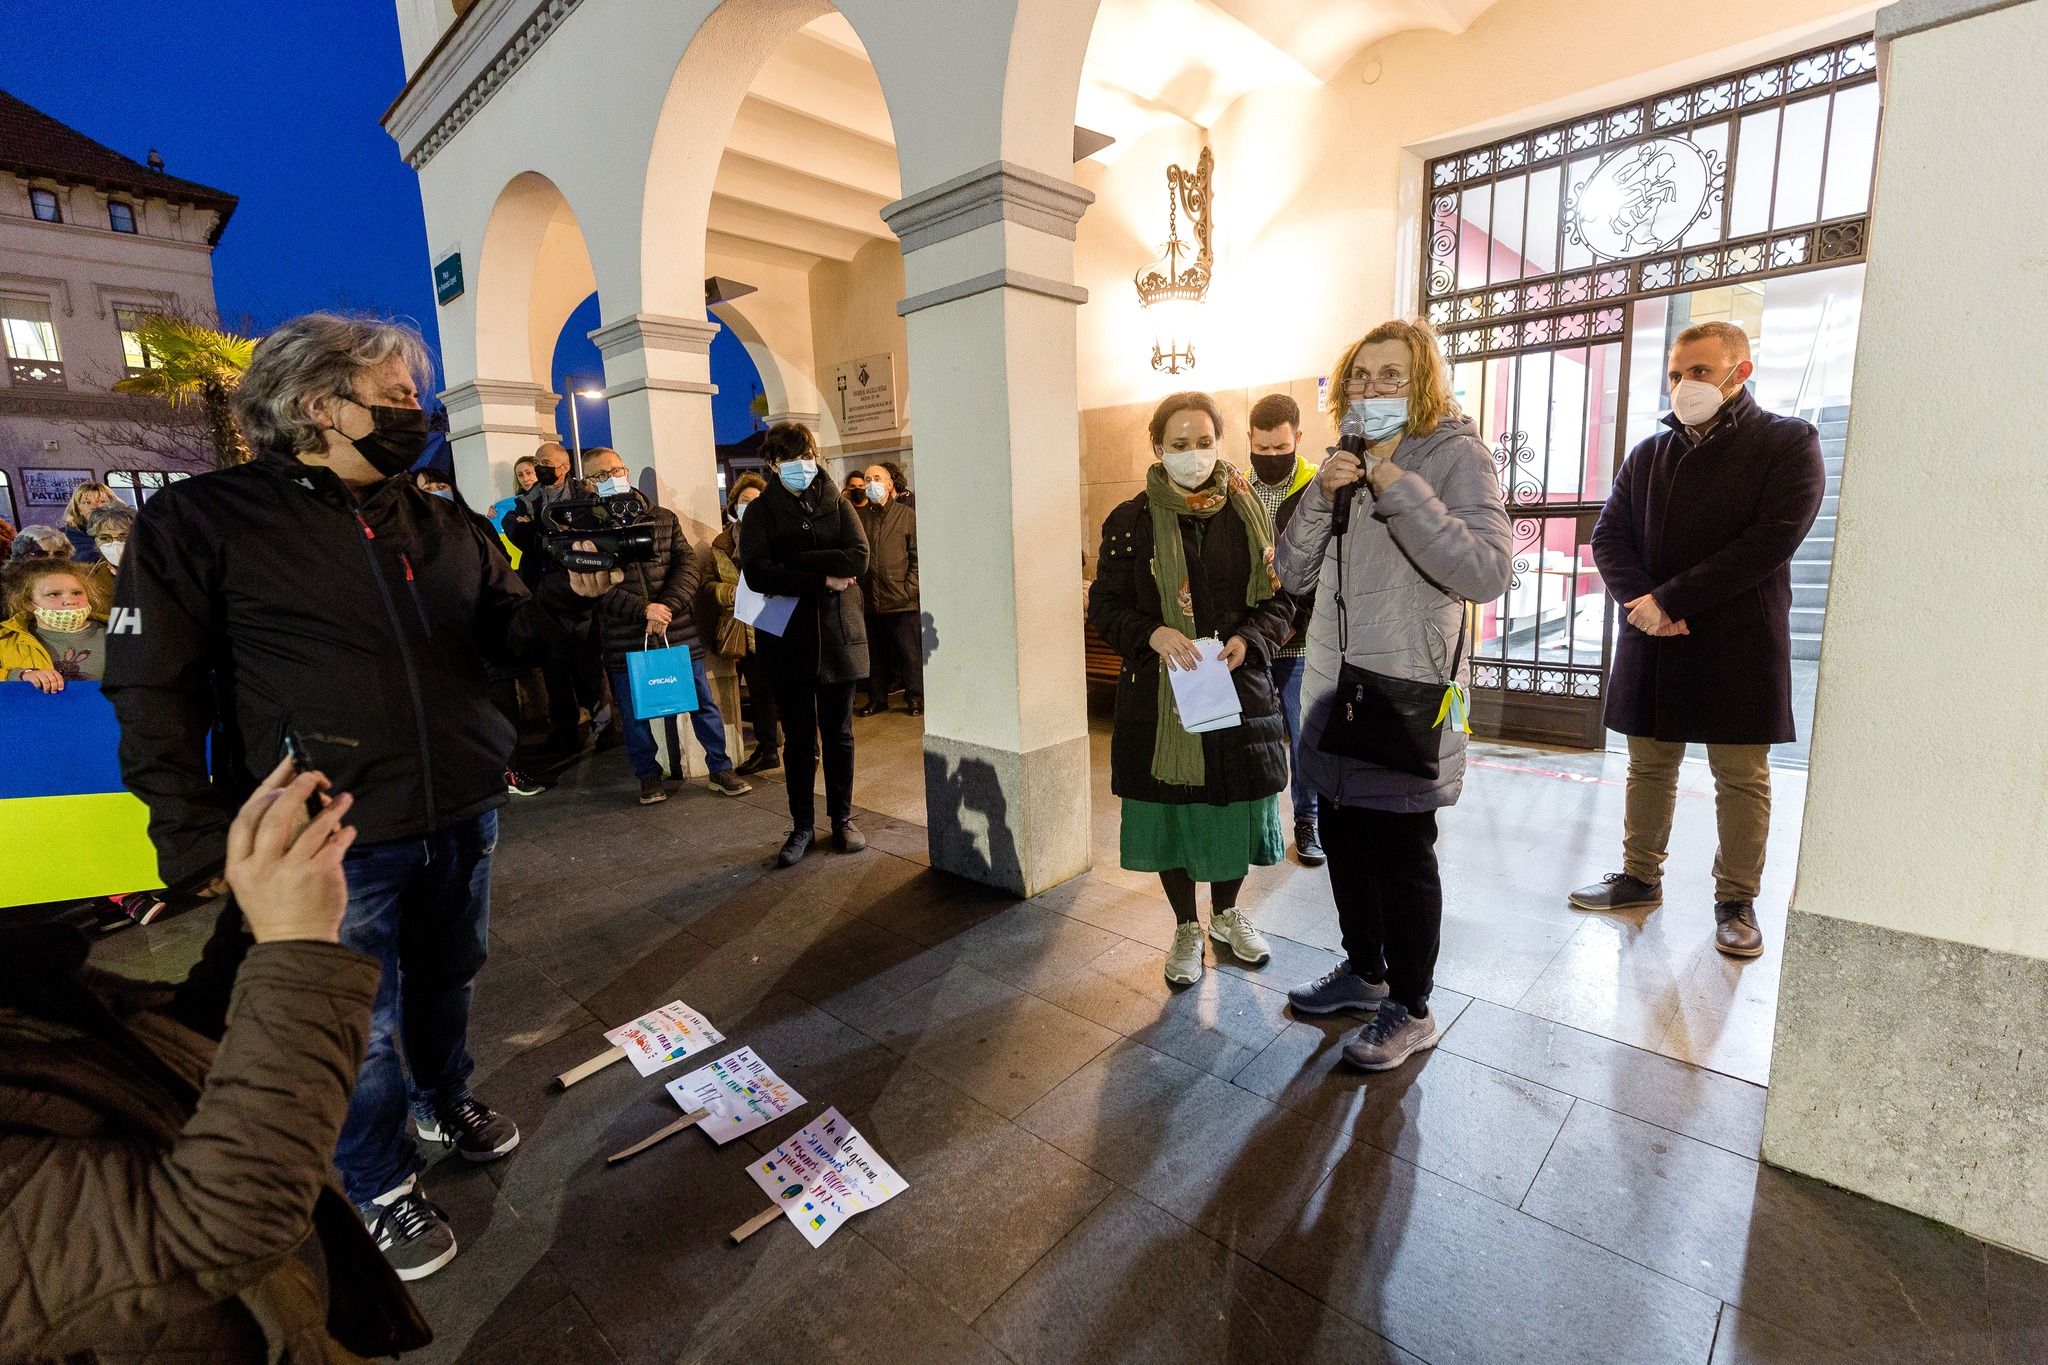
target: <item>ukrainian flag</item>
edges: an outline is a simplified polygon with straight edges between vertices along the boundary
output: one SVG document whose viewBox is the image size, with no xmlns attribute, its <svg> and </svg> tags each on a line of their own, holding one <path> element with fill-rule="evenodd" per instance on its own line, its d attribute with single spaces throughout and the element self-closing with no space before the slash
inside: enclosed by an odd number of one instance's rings
<svg viewBox="0 0 2048 1365">
<path fill-rule="evenodd" d="M 119 726 L 97 683 L 72 681 L 59 694 L 45 694 L 25 682 L 0 682 L 0 869 L 0 906 L 71 901 L 162 886 L 143 803 L 124 789 L 118 765 Z"/>
</svg>

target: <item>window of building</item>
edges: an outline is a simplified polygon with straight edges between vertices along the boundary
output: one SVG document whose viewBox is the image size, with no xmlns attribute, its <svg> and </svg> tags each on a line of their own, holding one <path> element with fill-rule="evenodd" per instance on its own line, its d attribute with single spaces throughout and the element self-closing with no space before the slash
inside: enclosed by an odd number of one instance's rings
<svg viewBox="0 0 2048 1365">
<path fill-rule="evenodd" d="M 47 189 L 32 188 L 29 193 L 33 215 L 37 220 L 54 223 L 63 222 L 58 196 L 55 192 Z"/>
<path fill-rule="evenodd" d="M 121 340 L 125 367 L 131 373 L 157 367 L 157 360 L 144 344 L 139 333 L 148 314 L 143 309 L 117 306 L 114 311 Z"/>
<path fill-rule="evenodd" d="M 6 470 L 0 470 L 0 517 L 5 517 L 18 532 L 22 524 L 14 502 L 13 493 Z"/>
<path fill-rule="evenodd" d="M 63 386 L 64 378 L 58 343 L 48 303 L 38 300 L 0 298 L 0 341 L 4 341 L 11 381 L 18 385 Z"/>
<path fill-rule="evenodd" d="M 138 508 L 156 492 L 174 483 L 190 477 L 190 473 L 169 471 L 127 470 L 110 470 L 105 481 L 115 494 L 132 507 Z"/>
<path fill-rule="evenodd" d="M 133 234 L 137 231 L 134 209 L 130 204 L 119 201 L 109 201 L 108 208 L 110 226 L 114 231 Z"/>
</svg>

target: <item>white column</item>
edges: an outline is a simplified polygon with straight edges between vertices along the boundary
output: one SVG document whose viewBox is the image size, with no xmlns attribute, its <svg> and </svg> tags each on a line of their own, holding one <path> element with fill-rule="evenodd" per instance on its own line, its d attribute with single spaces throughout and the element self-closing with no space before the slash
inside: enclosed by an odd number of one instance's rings
<svg viewBox="0 0 2048 1365">
<path fill-rule="evenodd" d="M 560 397 L 539 384 L 478 378 L 452 387 L 440 395 L 448 411 L 450 440 L 456 476 L 472 506 L 482 509 L 516 490 L 511 469 L 517 458 L 532 455 L 541 442 L 555 438 L 553 412 Z"/>
<path fill-rule="evenodd" d="M 603 357 L 613 445 L 627 464 L 639 489 L 657 503 L 675 512 L 705 572 L 710 570 L 711 543 L 721 528 L 711 399 L 716 390 L 709 377 L 709 346 L 720 324 L 702 319 L 636 314 L 590 332 Z M 736 762 L 741 756 L 738 684 L 730 664 L 713 654 L 710 661 L 714 693 L 725 723 L 728 751 Z M 706 772 L 703 754 L 683 717 L 677 726 L 684 743 L 681 772 L 699 777 Z"/>
<path fill-rule="evenodd" d="M 2048 738 L 2037 717 L 2048 665 L 2048 619 L 2034 595 L 2048 568 L 2048 493 L 2027 408 L 2048 357 L 2040 320 L 2048 311 L 2039 229 L 2048 191 L 2033 173 L 2048 96 L 2035 68 L 2048 43 L 2048 1 L 1914 0 L 1878 12 L 1885 106 L 1836 555 L 1828 600 L 1803 840 L 1786 944 L 1763 1152 L 1767 1160 L 1937 1219 L 1994 1242 L 2048 1257 L 2048 841 L 2042 817 Z M 1928 420 L 1930 400 L 1959 420 Z"/>
<path fill-rule="evenodd" d="M 1072 282 L 1072 238 L 1092 195 L 1070 183 L 1006 163 L 996 163 L 906 198 L 883 212 L 904 247 L 910 367 L 918 404 L 918 514 L 927 655 L 925 760 L 930 853 L 934 866 L 1029 896 L 1079 874 L 1090 866 L 1090 764 L 1083 657 L 1082 549 L 1078 532 L 1079 464 L 1075 345 L 1076 307 L 1087 295 Z"/>
</svg>

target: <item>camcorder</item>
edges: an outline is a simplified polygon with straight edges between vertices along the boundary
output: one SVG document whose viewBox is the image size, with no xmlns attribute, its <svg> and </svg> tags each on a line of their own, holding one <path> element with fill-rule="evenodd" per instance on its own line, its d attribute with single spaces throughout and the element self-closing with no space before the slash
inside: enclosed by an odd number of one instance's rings
<svg viewBox="0 0 2048 1365">
<path fill-rule="evenodd" d="M 539 513 L 540 528 L 547 553 L 568 571 L 582 573 L 601 572 L 625 563 L 651 561 L 656 550 L 651 502 L 637 489 L 620 493 L 581 493 L 543 505 Z M 575 548 L 587 543 L 592 549 Z"/>
</svg>

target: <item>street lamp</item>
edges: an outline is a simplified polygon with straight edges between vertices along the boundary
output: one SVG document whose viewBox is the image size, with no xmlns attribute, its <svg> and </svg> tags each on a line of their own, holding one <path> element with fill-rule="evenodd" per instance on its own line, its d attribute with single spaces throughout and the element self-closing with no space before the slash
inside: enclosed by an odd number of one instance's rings
<svg viewBox="0 0 2048 1365">
<path fill-rule="evenodd" d="M 587 398 L 602 399 L 604 395 L 602 389 L 584 388 L 571 391 L 569 413 L 572 432 L 572 477 L 582 478 L 581 458 L 582 454 L 578 401 Z"/>
</svg>

